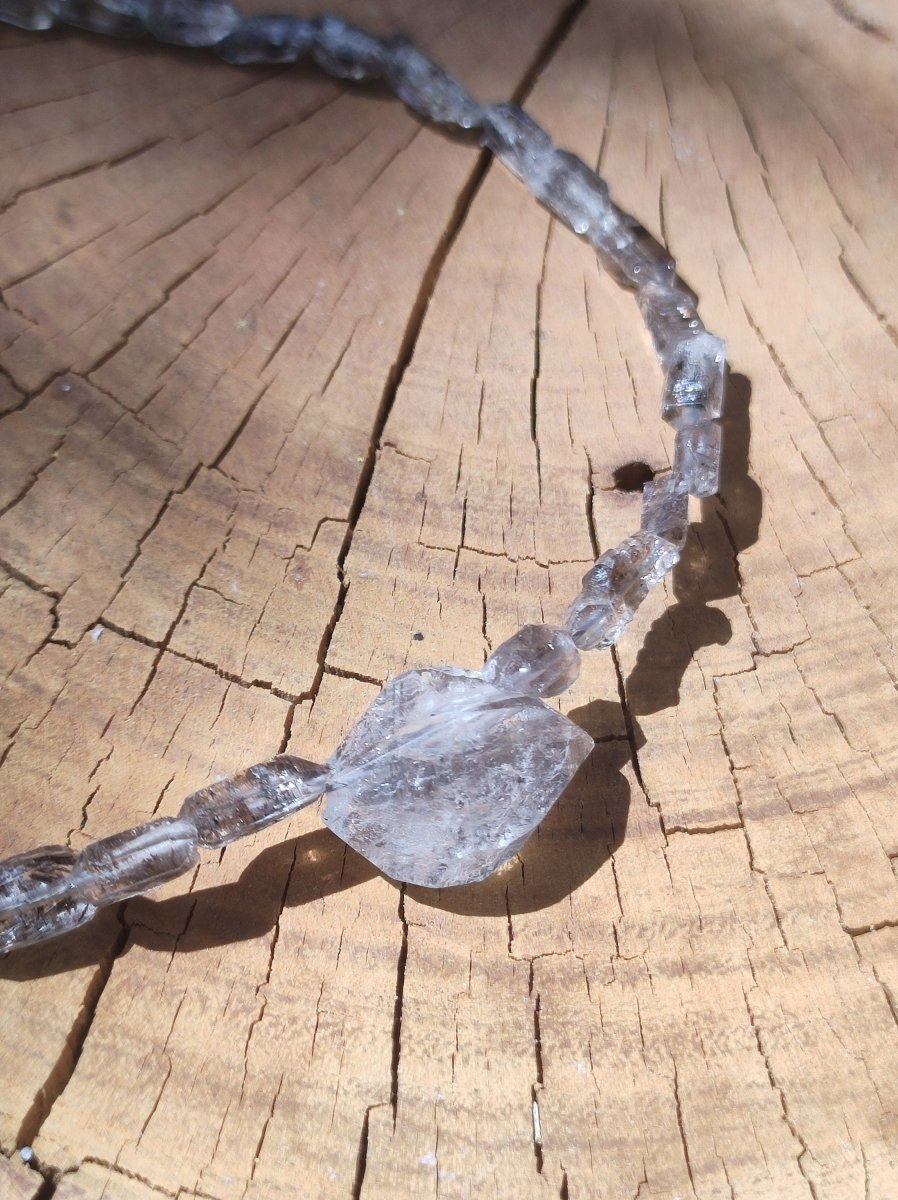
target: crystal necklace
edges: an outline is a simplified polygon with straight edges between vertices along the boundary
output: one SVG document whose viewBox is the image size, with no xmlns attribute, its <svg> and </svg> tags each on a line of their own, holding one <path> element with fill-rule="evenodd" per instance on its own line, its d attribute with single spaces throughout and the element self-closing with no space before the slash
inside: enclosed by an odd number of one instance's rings
<svg viewBox="0 0 898 1200">
<path fill-rule="evenodd" d="M 291 63 L 308 53 L 328 73 L 352 80 L 382 79 L 416 114 L 471 132 L 557 217 L 590 243 L 619 284 L 633 291 L 665 373 L 661 415 L 677 429 L 672 471 L 645 485 L 640 530 L 603 554 L 588 570 L 561 626 L 526 625 L 496 649 L 480 671 L 443 667 L 413 670 L 390 680 L 329 761 L 321 765 L 284 754 L 188 796 L 176 818 L 162 818 L 88 845 L 79 855 L 65 846 L 47 846 L 0 862 L 0 950 L 31 944 L 86 924 L 100 908 L 149 890 L 195 867 L 200 847 L 217 848 L 269 826 L 324 796 L 323 821 L 340 837 L 393 879 L 434 888 L 481 881 L 519 851 L 594 747 L 592 737 L 544 702 L 570 687 L 579 673 L 581 652 L 614 646 L 648 593 L 677 563 L 686 538 L 688 496 L 710 497 L 718 490 L 726 358 L 724 342 L 707 332 L 696 312 L 697 296 L 677 277 L 674 262 L 661 245 L 610 199 L 605 182 L 581 159 L 556 147 L 547 133 L 515 103 L 480 106 L 461 85 L 404 38 L 379 39 L 336 17 L 241 16 L 228 0 L 0 0 L 0 19 L 28 29 L 43 30 L 59 22 L 121 37 L 149 34 L 167 43 L 209 47 L 229 63 Z"/>
</svg>

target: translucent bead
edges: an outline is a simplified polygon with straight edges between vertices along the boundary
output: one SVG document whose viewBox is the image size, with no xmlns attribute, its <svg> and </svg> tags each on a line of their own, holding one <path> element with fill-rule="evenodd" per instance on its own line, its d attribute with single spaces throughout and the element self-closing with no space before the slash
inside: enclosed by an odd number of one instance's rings
<svg viewBox="0 0 898 1200">
<path fill-rule="evenodd" d="M 96 905 L 111 904 L 146 891 L 182 874 L 198 862 L 196 829 L 191 822 L 180 819 L 163 818 L 90 844 L 79 856 L 77 872 L 85 898 Z"/>
<path fill-rule="evenodd" d="M 679 549 L 651 532 L 641 531 L 600 557 L 593 568 L 584 575 L 582 590 L 568 610 L 566 628 L 579 649 L 607 648 L 617 642 L 652 586 L 659 582 L 679 559 Z"/>
<path fill-rule="evenodd" d="M 650 333 L 659 359 L 668 367 L 672 354 L 681 343 L 704 333 L 704 327 L 695 310 L 696 297 L 675 279 L 672 286 L 648 281 L 639 287 L 636 298 L 646 326 Z"/>
<path fill-rule="evenodd" d="M 188 46 L 212 46 L 224 40 L 237 27 L 241 16 L 228 0 L 203 0 L 202 4 L 185 4 L 183 0 L 152 0 L 147 15 L 147 27 L 150 33 L 161 41 Z"/>
<path fill-rule="evenodd" d="M 674 470 L 683 477 L 691 494 L 700 498 L 711 497 L 719 492 L 722 436 L 721 426 L 714 420 L 698 424 L 684 425 L 677 433 L 675 445 Z"/>
<path fill-rule="evenodd" d="M 240 775 L 214 784 L 188 797 L 182 806 L 180 816 L 195 825 L 200 844 L 210 847 L 219 847 L 264 828 L 314 801 L 325 789 L 327 773 L 324 767 L 293 756 L 281 755 L 268 762 L 251 767 Z"/>
<path fill-rule="evenodd" d="M 670 287 L 676 277 L 676 263 L 662 245 L 639 225 L 627 227 L 625 214 L 621 214 L 622 221 L 621 228 L 626 231 L 625 236 L 599 237 L 594 240 L 603 264 L 621 286 L 637 289 L 650 282 L 663 287 Z"/>
<path fill-rule="evenodd" d="M 533 183 L 533 190 L 538 199 L 578 234 L 582 235 L 605 226 L 609 220 L 610 207 L 607 184 L 578 157 L 566 151 L 555 149 L 545 163 L 546 171 L 544 178 Z"/>
<path fill-rule="evenodd" d="M 551 138 L 536 122 L 515 103 L 504 103 L 487 107 L 483 111 L 483 127 L 482 142 L 515 174 L 534 189 L 544 186 L 552 165 L 555 148 Z"/>
<path fill-rule="evenodd" d="M 70 931 L 90 921 L 95 915 L 97 910 L 95 906 L 76 895 L 63 895 L 55 900 L 6 912 L 0 912 L 0 952 L 32 945 Z"/>
<path fill-rule="evenodd" d="M 498 687 L 513 693 L 550 697 L 567 690 L 577 679 L 580 669 L 580 655 L 570 635 L 564 630 L 543 625 L 526 625 L 495 650 L 484 666 L 482 673 L 484 678 Z"/>
<path fill-rule="evenodd" d="M 278 16 L 245 17 L 233 32 L 215 47 L 215 52 L 225 61 L 235 65 L 251 63 L 289 63 L 297 61 L 309 50 L 316 38 L 316 28 L 312 23 L 296 17 Z"/>
<path fill-rule="evenodd" d="M 646 484 L 643 491 L 641 526 L 644 531 L 654 534 L 681 550 L 688 534 L 688 497 L 689 491 L 686 481 L 678 474 L 671 472 Z"/>
<path fill-rule="evenodd" d="M 42 3 L 31 0 L 0 0 L 0 21 L 26 30 L 45 30 L 51 28 L 56 21 L 57 5 L 50 0 Z"/>
<path fill-rule="evenodd" d="M 697 336 L 684 339 L 671 351 L 669 368 L 665 384 L 662 405 L 662 417 L 677 428 L 690 424 L 702 423 L 720 417 L 723 409 L 726 360 L 726 342 L 709 333 L 703 332 Z"/>
<path fill-rule="evenodd" d="M 317 36 L 311 55 L 321 67 L 332 75 L 357 81 L 381 77 L 386 61 L 386 49 L 381 40 L 335 16 L 322 16 L 317 19 Z"/>
<path fill-rule="evenodd" d="M 388 42 L 385 78 L 400 99 L 413 110 L 435 122 L 455 124 L 465 129 L 475 128 L 481 124 L 483 109 L 457 81 L 404 38 L 395 36 Z"/>
<path fill-rule="evenodd" d="M 144 21 L 149 10 L 149 3 L 138 4 L 122 0 L 111 2 L 104 0 L 57 0 L 57 19 L 61 22 L 100 34 L 124 37 L 140 37 L 144 32 Z"/>
<path fill-rule="evenodd" d="M 76 861 L 76 855 L 68 847 L 53 845 L 39 848 L 35 850 L 0 862 L 0 914 L 23 906 L 47 903 L 62 894 L 69 886 L 71 874 Z"/>
</svg>

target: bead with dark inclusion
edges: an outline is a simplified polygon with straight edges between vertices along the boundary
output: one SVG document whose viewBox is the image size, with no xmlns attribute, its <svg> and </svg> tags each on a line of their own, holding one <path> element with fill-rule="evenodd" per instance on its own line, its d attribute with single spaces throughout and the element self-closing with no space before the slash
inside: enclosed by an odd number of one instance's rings
<svg viewBox="0 0 898 1200">
<path fill-rule="evenodd" d="M 23 905 L 46 903 L 63 893 L 69 885 L 69 880 L 76 861 L 76 854 L 68 847 L 51 844 L 0 862 L 0 914 Z"/>
<path fill-rule="evenodd" d="M 181 819 L 163 818 L 92 843 L 80 854 L 77 866 L 77 875 L 83 896 L 92 903 L 99 905 L 111 904 L 146 891 L 182 874 L 196 864 L 198 858 L 196 829 L 190 822 Z"/>
<path fill-rule="evenodd" d="M 0 951 L 32 945 L 72 930 L 90 921 L 96 913 L 96 907 L 79 896 L 73 895 L 63 895 L 44 904 L 36 904 L 0 913 Z"/>
<path fill-rule="evenodd" d="M 189 796 L 182 806 L 180 816 L 195 825 L 200 844 L 210 847 L 219 847 L 264 828 L 315 800 L 324 791 L 327 772 L 324 767 L 290 755 L 279 755 L 269 762 L 256 765 L 239 775 L 216 783 Z"/>
<path fill-rule="evenodd" d="M 509 692 L 549 697 L 559 694 L 572 686 L 580 672 L 580 655 L 571 637 L 565 630 L 543 625 L 526 625 L 496 649 L 485 664 L 482 673 L 486 680 Z"/>
<path fill-rule="evenodd" d="M 688 500 L 689 490 L 686 480 L 673 471 L 646 484 L 643 490 L 643 497 L 641 526 L 643 530 L 656 535 L 680 549 L 684 546 L 688 530 Z"/>
<path fill-rule="evenodd" d="M 662 417 L 677 428 L 690 424 L 703 423 L 720 417 L 723 408 L 726 361 L 726 343 L 708 332 L 703 332 L 697 336 L 684 339 L 672 351 L 662 401 Z"/>
</svg>

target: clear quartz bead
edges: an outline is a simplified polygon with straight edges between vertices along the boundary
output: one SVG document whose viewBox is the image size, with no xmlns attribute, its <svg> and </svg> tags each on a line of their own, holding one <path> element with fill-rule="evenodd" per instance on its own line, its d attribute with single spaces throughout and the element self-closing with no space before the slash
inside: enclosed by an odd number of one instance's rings
<svg viewBox="0 0 898 1200">
<path fill-rule="evenodd" d="M 96 907 L 79 896 L 66 894 L 44 904 L 36 904 L 5 913 L 0 912 L 0 952 L 32 945 L 71 931 L 88 922 L 96 915 Z"/>
<path fill-rule="evenodd" d="M 96 905 L 107 905 L 144 892 L 182 874 L 198 862 L 198 845 L 196 827 L 189 821 L 173 818 L 163 818 L 92 843 L 78 856 L 77 875 L 84 898 Z"/>
<path fill-rule="evenodd" d="M 316 29 L 312 23 L 295 17 L 277 16 L 244 17 L 233 33 L 215 46 L 215 52 L 227 62 L 236 65 L 252 63 L 294 63 L 309 50 L 315 41 Z"/>
<path fill-rule="evenodd" d="M 386 61 L 386 48 L 381 40 L 356 27 L 339 17 L 327 15 L 317 18 L 317 37 L 312 49 L 312 56 L 323 69 L 332 75 L 357 81 L 380 77 L 383 73 Z"/>
<path fill-rule="evenodd" d="M 639 287 L 636 298 L 646 326 L 652 338 L 658 357 L 665 366 L 669 366 L 672 354 L 682 343 L 703 333 L 704 327 L 697 313 L 695 295 L 676 279 L 670 285 L 648 281 Z"/>
<path fill-rule="evenodd" d="M 545 161 L 545 174 L 533 184 L 536 197 L 576 233 L 581 235 L 604 228 L 608 222 L 611 210 L 607 185 L 584 161 L 567 151 L 555 149 Z"/>
<path fill-rule="evenodd" d="M 494 651 L 485 664 L 482 673 L 486 680 L 509 692 L 536 695 L 543 698 L 559 694 L 571 687 L 578 677 L 580 669 L 580 655 L 571 637 L 565 630 L 543 625 L 526 625 Z"/>
<path fill-rule="evenodd" d="M 385 77 L 401 101 L 415 111 L 435 122 L 455 124 L 464 129 L 473 129 L 482 123 L 483 109 L 456 80 L 404 38 L 395 36 L 388 43 L 385 70 Z"/>
<path fill-rule="evenodd" d="M 544 186 L 551 169 L 555 148 L 551 138 L 520 106 L 514 103 L 503 103 L 486 107 L 483 111 L 483 125 L 482 142 L 516 175 L 536 191 Z"/>
<path fill-rule="evenodd" d="M 642 530 L 603 555 L 584 576 L 582 590 L 568 610 L 565 626 L 579 649 L 607 648 L 615 644 L 631 621 L 650 588 L 660 581 L 679 559 L 679 548 L 651 532 Z"/>
<path fill-rule="evenodd" d="M 326 768 L 291 755 L 279 755 L 269 762 L 254 766 L 237 776 L 223 780 L 189 796 L 182 806 L 180 816 L 195 825 L 201 846 L 219 847 L 262 829 L 309 804 L 321 795 L 326 785 Z"/>
<path fill-rule="evenodd" d="M 68 887 L 77 856 L 69 847 L 53 845 L 42 847 L 0 862 L 0 914 L 22 906 L 46 903 L 62 894 Z"/>
<path fill-rule="evenodd" d="M 685 425 L 678 430 L 675 445 L 674 470 L 683 477 L 691 494 L 699 498 L 706 498 L 716 495 L 719 490 L 720 476 L 722 429 L 717 421 L 707 421 L 702 423 Z"/>
<path fill-rule="evenodd" d="M 646 484 L 643 491 L 641 526 L 643 531 L 654 534 L 681 550 L 685 543 L 688 531 L 688 500 L 689 490 L 685 480 L 675 472 L 671 472 Z"/>
<path fill-rule="evenodd" d="M 149 32 L 161 41 L 188 46 L 213 46 L 222 41 L 236 28 L 240 20 L 240 15 L 229 0 L 203 0 L 203 4 L 186 4 L 181 0 L 151 0 L 146 21 Z"/>
<path fill-rule="evenodd" d="M 703 423 L 720 417 L 723 409 L 726 360 L 726 343 L 708 332 L 703 332 L 698 335 L 683 339 L 671 350 L 662 403 L 662 417 L 679 429 L 686 425 Z"/>
</svg>

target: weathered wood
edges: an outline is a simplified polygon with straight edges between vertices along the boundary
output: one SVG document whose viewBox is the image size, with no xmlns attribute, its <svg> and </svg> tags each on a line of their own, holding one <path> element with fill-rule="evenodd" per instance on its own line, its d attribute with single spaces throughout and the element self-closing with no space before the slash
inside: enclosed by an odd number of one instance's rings
<svg viewBox="0 0 898 1200">
<path fill-rule="evenodd" d="M 346 6 L 345 12 L 375 29 L 403 27 L 485 99 L 520 94 L 561 143 L 600 163 L 618 201 L 668 242 L 733 356 L 723 498 L 696 507 L 689 554 L 612 655 L 593 655 L 562 707 L 599 739 L 595 756 L 516 863 L 480 887 L 437 894 L 396 888 L 323 829 L 314 811 L 203 861 L 194 878 L 101 916 L 89 930 L 0 963 L 0 1146 L 9 1157 L 31 1142 L 59 1200 L 354 1196 L 891 1199 L 898 1193 L 898 847 L 894 553 L 898 359 L 894 12 L 885 2 L 544 4 Z M 664 467 L 672 443 L 658 416 L 659 374 L 632 301 L 599 273 L 593 255 L 472 147 L 426 129 L 380 92 L 343 88 L 313 71 L 240 71 L 199 55 L 66 33 L 39 36 L 0 31 L 0 349 L 0 660 L 2 675 L 0 854 L 68 837 L 74 845 L 177 808 L 188 791 L 278 750 L 326 757 L 389 673 L 427 662 L 475 665 L 522 621 L 559 618 L 587 562 L 638 523 L 638 494 L 615 487 L 615 472 L 632 461 Z M 30 1198 L 42 1178 L 0 1159 L 0 1190 Z"/>
</svg>

